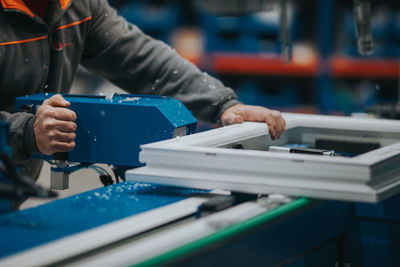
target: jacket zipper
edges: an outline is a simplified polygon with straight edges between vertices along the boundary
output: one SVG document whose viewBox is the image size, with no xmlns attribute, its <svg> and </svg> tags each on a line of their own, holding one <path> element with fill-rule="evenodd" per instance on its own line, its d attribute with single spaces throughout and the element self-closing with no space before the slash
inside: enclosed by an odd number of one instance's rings
<svg viewBox="0 0 400 267">
<path fill-rule="evenodd" d="M 44 66 L 42 66 L 46 68 L 46 71 L 40 88 L 46 92 L 50 91 L 47 82 L 48 84 L 48 77 L 50 70 L 51 49 L 53 41 L 53 31 L 50 31 L 49 25 L 45 23 L 44 23 L 46 27 L 48 39 L 47 45 L 47 49 L 43 49 L 46 50 L 44 54 L 45 58 L 44 59 Z M 56 24 L 59 20 L 65 13 L 67 9 L 71 6 L 72 0 L 71 0 L 68 5 L 63 12 L 60 12 L 57 17 L 54 21 L 54 24 Z M 55 25 L 50 25 L 53 27 Z"/>
<path fill-rule="evenodd" d="M 40 67 L 45 69 L 44 74 L 40 83 L 40 85 L 39 90 L 43 90 L 46 92 L 48 91 L 48 87 L 46 87 L 47 80 L 49 73 L 50 57 L 50 53 L 51 41 L 52 37 L 49 31 L 49 27 L 48 26 L 42 19 L 38 19 L 36 16 L 34 19 L 35 20 L 46 28 L 47 42 L 43 42 L 42 50 L 43 60 L 43 65 L 41 66 Z"/>
<path fill-rule="evenodd" d="M 43 54 L 43 66 L 42 66 L 45 70 L 45 71 L 41 84 L 40 88 L 46 92 L 48 92 L 48 85 L 46 85 L 49 73 L 50 63 L 50 55 L 51 51 L 50 50 L 51 48 L 52 36 L 49 32 L 47 25 L 46 26 L 47 30 L 48 42 L 42 42 L 44 43 Z"/>
</svg>

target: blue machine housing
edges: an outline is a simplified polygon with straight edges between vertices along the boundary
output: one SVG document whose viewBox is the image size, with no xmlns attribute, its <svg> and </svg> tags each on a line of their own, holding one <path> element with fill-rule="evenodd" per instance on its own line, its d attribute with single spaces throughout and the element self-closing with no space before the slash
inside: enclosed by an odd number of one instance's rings
<svg viewBox="0 0 400 267">
<path fill-rule="evenodd" d="M 72 162 L 91 163 L 102 163 L 120 166 L 135 167 L 144 165 L 139 160 L 140 145 L 172 138 L 177 128 L 186 127 L 186 134 L 194 133 L 197 122 L 192 114 L 180 101 L 169 97 L 142 95 L 115 95 L 112 99 L 108 99 L 104 96 L 84 95 L 73 95 L 63 94 L 64 98 L 71 103 L 70 109 L 74 111 L 77 115 L 76 145 L 74 149 L 67 153 L 67 157 L 62 159 Z M 16 110 L 29 106 L 34 113 L 39 105 L 54 94 L 38 94 L 16 98 Z M 41 154 L 36 157 L 50 159 Z"/>
</svg>

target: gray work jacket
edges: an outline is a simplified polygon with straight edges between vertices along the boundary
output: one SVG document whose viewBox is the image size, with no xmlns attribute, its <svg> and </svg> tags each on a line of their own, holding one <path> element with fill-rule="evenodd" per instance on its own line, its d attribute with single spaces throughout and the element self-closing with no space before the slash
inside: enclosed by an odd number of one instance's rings
<svg viewBox="0 0 400 267">
<path fill-rule="evenodd" d="M 238 102 L 235 93 L 217 80 L 199 71 L 194 65 L 183 59 L 167 45 L 144 34 L 136 27 L 117 15 L 116 11 L 110 7 L 106 0 L 50 0 L 46 20 L 42 19 L 30 10 L 19 0 L 2 0 L 0 11 L 0 119 L 9 121 L 11 125 L 10 142 L 13 152 L 14 162 L 22 162 L 28 159 L 32 153 L 38 152 L 35 142 L 33 129 L 34 115 L 22 112 L 13 113 L 15 97 L 23 95 L 45 92 L 69 92 L 79 64 L 96 73 L 101 75 L 126 91 L 139 94 L 157 94 L 171 96 L 181 100 L 193 113 L 198 119 L 213 122 L 218 121 L 223 111 Z"/>
</svg>

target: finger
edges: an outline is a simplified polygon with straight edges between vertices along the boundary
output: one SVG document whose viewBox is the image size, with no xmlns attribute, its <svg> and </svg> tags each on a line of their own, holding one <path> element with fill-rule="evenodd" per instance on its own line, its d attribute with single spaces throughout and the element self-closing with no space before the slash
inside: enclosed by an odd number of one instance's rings
<svg viewBox="0 0 400 267">
<path fill-rule="evenodd" d="M 221 120 L 222 125 L 225 126 L 233 124 L 235 119 L 234 117 L 234 113 L 228 113 L 227 115 L 223 114 L 226 116 L 223 116 L 223 118 Z"/>
<path fill-rule="evenodd" d="M 280 127 L 279 131 L 280 130 L 279 138 L 286 129 L 286 122 L 284 118 L 282 117 L 284 116 L 280 116 L 278 121 L 280 126 Z"/>
<path fill-rule="evenodd" d="M 245 121 L 245 118 L 242 116 L 238 114 L 236 114 L 235 117 L 235 123 L 234 121 L 235 124 L 242 123 Z"/>
<path fill-rule="evenodd" d="M 276 116 L 272 116 L 273 118 L 273 134 L 275 139 L 278 139 L 282 131 L 281 123 L 277 117 Z"/>
<path fill-rule="evenodd" d="M 280 112 L 278 111 L 273 111 L 272 110 L 271 115 L 274 121 L 274 130 L 275 136 L 278 140 L 285 129 L 285 122 Z"/>
<path fill-rule="evenodd" d="M 68 133 L 57 131 L 54 132 L 54 136 L 53 138 L 55 141 L 68 143 L 74 141 L 76 137 L 76 134 L 74 133 Z"/>
<path fill-rule="evenodd" d="M 71 110 L 65 108 L 55 107 L 52 112 L 52 117 L 58 120 L 65 121 L 75 121 L 77 117 L 75 112 Z"/>
<path fill-rule="evenodd" d="M 280 132 L 278 138 L 278 140 L 286 129 L 286 122 L 282 116 L 279 118 Z"/>
<path fill-rule="evenodd" d="M 62 142 L 54 141 L 52 144 L 52 145 L 54 152 L 52 153 L 63 152 L 67 152 L 71 150 L 75 147 L 75 142 L 71 142 L 65 143 L 67 142 Z"/>
<path fill-rule="evenodd" d="M 71 133 L 76 131 L 77 126 L 75 122 L 67 121 L 63 121 L 52 118 L 49 118 L 44 121 L 43 120 L 42 126 L 45 131 L 48 131 L 57 130 L 61 132 Z"/>
<path fill-rule="evenodd" d="M 265 122 L 268 126 L 270 135 L 273 140 L 275 140 L 277 136 L 276 131 L 276 124 L 274 118 L 271 116 L 266 116 L 264 119 Z"/>
<path fill-rule="evenodd" d="M 55 129 L 61 132 L 68 133 L 72 133 L 76 131 L 77 127 L 76 123 L 71 121 L 62 121 L 56 120 L 56 121 L 54 125 L 54 129 Z"/>
<path fill-rule="evenodd" d="M 63 96 L 59 94 L 57 94 L 47 99 L 42 103 L 48 105 L 55 107 L 69 107 L 71 103 L 66 100 L 65 100 Z"/>
<path fill-rule="evenodd" d="M 286 131 L 286 121 L 283 117 L 283 115 L 281 118 L 284 131 L 285 129 Z"/>
</svg>

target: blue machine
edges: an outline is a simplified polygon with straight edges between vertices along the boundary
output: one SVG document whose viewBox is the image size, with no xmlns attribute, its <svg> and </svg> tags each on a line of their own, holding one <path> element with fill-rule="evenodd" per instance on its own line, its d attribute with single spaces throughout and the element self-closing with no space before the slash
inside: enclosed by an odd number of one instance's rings
<svg viewBox="0 0 400 267">
<path fill-rule="evenodd" d="M 60 159 L 71 162 L 94 163 L 101 163 L 133 167 L 142 166 L 138 158 L 140 145 L 171 138 L 178 135 L 184 135 L 193 133 L 198 123 L 191 113 L 180 101 L 169 97 L 141 95 L 114 95 L 110 100 L 103 96 L 81 95 L 72 95 L 64 94 L 64 98 L 71 103 L 70 109 L 74 111 L 77 116 L 76 147 L 66 155 L 54 159 Z M 32 112 L 36 113 L 36 107 L 54 94 L 38 94 L 16 98 L 16 111 L 30 106 Z"/>
<path fill-rule="evenodd" d="M 192 114 L 181 102 L 170 97 L 126 94 L 122 95 L 115 94 L 111 97 L 87 95 L 77 95 L 63 94 L 64 98 L 71 103 L 69 109 L 73 110 L 77 116 L 76 122 L 77 126 L 75 144 L 75 148 L 66 153 L 56 153 L 50 157 L 38 154 L 33 156 L 48 160 L 52 162 L 50 189 L 63 190 L 69 188 L 69 174 L 84 167 L 91 167 L 99 172 L 99 167 L 95 168 L 92 164 L 101 163 L 112 165 L 117 183 L 120 176 L 123 180 L 126 169 L 142 166 L 139 160 L 140 145 L 168 139 L 178 136 L 183 136 L 194 132 L 197 124 L 196 120 Z M 38 106 L 45 100 L 55 94 L 38 94 L 16 98 L 16 109 L 35 113 Z M 100 179 L 105 186 L 113 183 L 110 175 L 103 169 L 100 173 Z"/>
<path fill-rule="evenodd" d="M 400 246 L 399 216 L 397 211 L 400 199 L 398 195 L 377 204 L 365 204 L 297 198 L 290 202 L 272 203 L 271 208 L 250 219 L 232 220 L 231 225 L 224 215 L 217 221 L 221 224 L 212 224 L 210 220 L 206 225 L 215 230 L 212 234 L 178 247 L 171 251 L 139 262 L 138 266 L 150 266 L 166 264 L 188 266 L 220 265 L 253 266 L 261 265 L 273 266 L 280 265 L 300 267 L 345 265 L 358 266 L 399 266 L 400 260 L 398 253 Z M 155 237 L 171 230 L 187 227 L 191 224 L 223 211 L 201 212 L 204 205 L 194 204 L 194 208 L 177 221 L 177 214 L 186 207 L 180 202 L 195 198 L 212 198 L 209 192 L 128 182 L 124 182 L 63 199 L 35 208 L 7 214 L 0 216 L 0 266 L 12 266 L 10 262 L 31 263 L 30 258 L 50 265 L 77 264 L 89 259 L 96 262 L 96 258 L 119 253 L 128 243 L 140 249 L 138 244 L 142 244 L 146 251 L 159 249 L 145 244 L 146 236 Z M 140 144 L 170 138 L 179 134 L 189 134 L 195 130 L 196 122 L 191 113 L 178 101 L 170 98 L 129 95 L 118 95 L 110 99 L 99 96 L 64 95 L 77 115 L 77 131 L 76 148 L 66 155 L 65 159 L 72 162 L 103 163 L 134 167 L 139 166 L 138 155 Z M 135 223 L 127 224 L 126 220 L 133 220 L 136 215 L 139 222 L 148 225 L 161 216 L 169 216 L 168 220 L 136 235 L 128 234 L 120 239 L 114 239 L 115 231 L 112 225 L 119 224 L 117 228 L 128 231 L 141 225 Z M 31 107 L 32 113 L 49 95 L 35 95 L 17 98 L 17 109 Z M 255 201 L 257 196 L 233 194 L 236 201 L 232 208 L 259 203 L 260 207 L 269 202 Z M 8 149 L 5 143 L 8 124 L 0 123 L 0 151 Z M 111 239 L 106 243 L 98 243 L 97 238 L 85 239 L 86 234 L 95 233 L 104 237 L 104 229 L 111 229 L 106 235 Z M 89 243 L 87 251 L 73 251 L 70 238 L 78 240 L 76 244 Z M 179 203 L 179 209 L 164 210 L 151 217 L 148 213 Z M 50 257 L 49 249 L 54 246 L 57 250 L 57 258 Z M 189 234 L 197 235 L 196 228 L 191 231 L 185 231 L 182 238 L 187 239 Z M 121 264 L 113 261 L 114 266 L 131 264 L 121 260 Z M 243 216 L 252 210 L 245 209 L 237 216 Z M 147 213 L 148 219 L 140 221 Z M 136 252 L 132 250 L 124 255 Z"/>
</svg>

